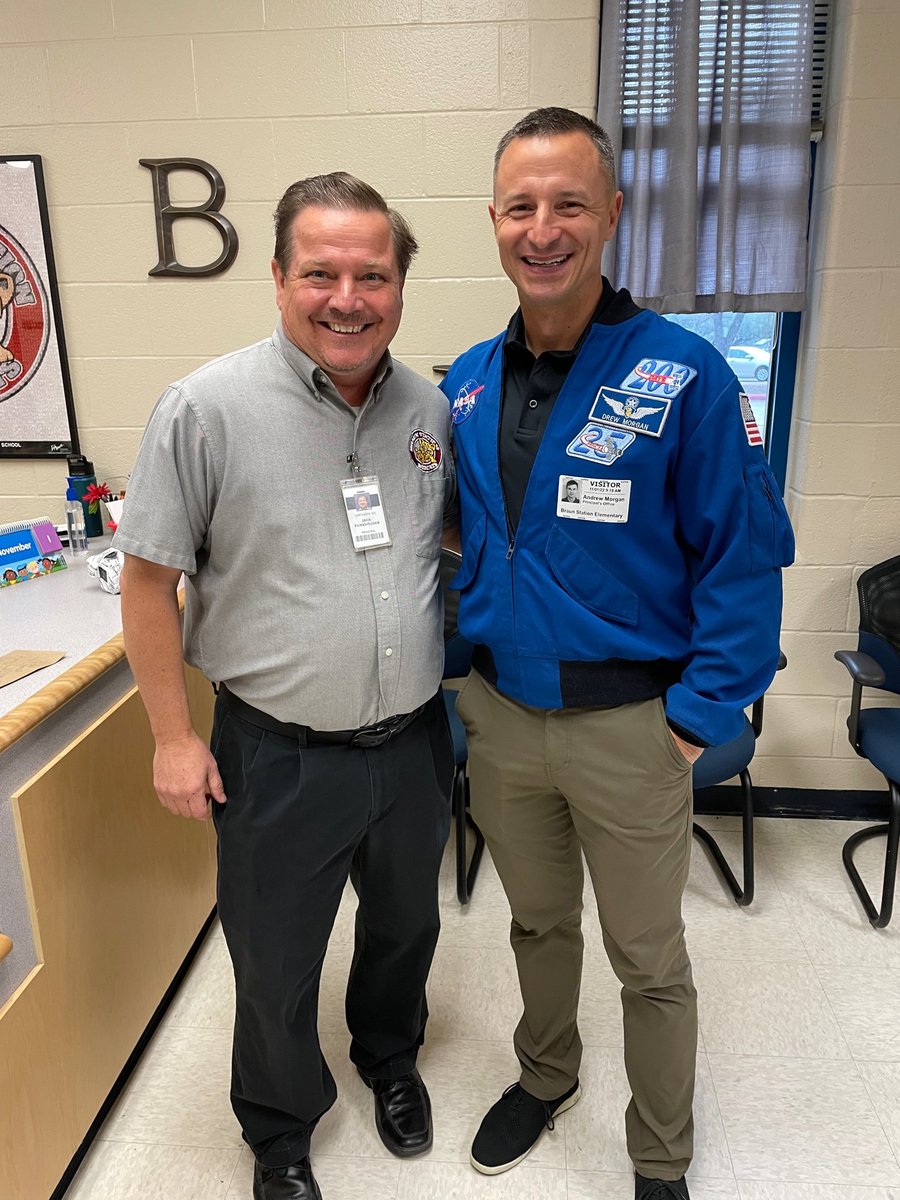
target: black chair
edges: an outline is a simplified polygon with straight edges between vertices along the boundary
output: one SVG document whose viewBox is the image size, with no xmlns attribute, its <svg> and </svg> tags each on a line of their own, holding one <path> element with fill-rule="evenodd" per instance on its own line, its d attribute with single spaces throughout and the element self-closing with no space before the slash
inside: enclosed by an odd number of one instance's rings
<svg viewBox="0 0 900 1200">
<path fill-rule="evenodd" d="M 467 745 L 465 729 L 456 711 L 457 691 L 445 687 L 443 694 L 453 741 L 455 765 L 452 799 L 456 836 L 456 866 L 457 894 L 460 904 L 466 904 L 470 898 L 484 850 L 484 837 L 472 819 L 469 809 L 470 793 L 467 771 Z M 444 638 L 445 646 L 444 679 L 463 678 L 468 675 L 471 664 L 472 646 L 457 630 L 458 594 L 447 586 L 459 567 L 461 556 L 456 552 L 444 549 L 441 558 L 441 579 L 445 608 Z M 468 830 L 474 834 L 474 844 L 470 861 L 468 857 Z"/>
<path fill-rule="evenodd" d="M 744 727 L 737 737 L 725 745 L 706 749 L 693 766 L 693 789 L 695 794 L 702 789 L 720 785 L 735 777 L 739 778 L 741 786 L 743 885 L 739 884 L 720 847 L 711 833 L 695 822 L 692 833 L 703 843 L 729 891 L 739 906 L 746 907 L 752 903 L 755 891 L 753 803 L 752 782 L 749 769 L 763 725 L 764 696 L 757 699 L 752 708 L 752 715 L 749 720 L 744 715 Z M 776 670 L 781 670 L 788 664 L 784 654 L 780 653 Z"/>
<path fill-rule="evenodd" d="M 889 795 L 889 823 L 856 832 L 845 842 L 842 853 L 844 866 L 871 924 L 878 929 L 886 927 L 892 916 L 900 840 L 900 709 L 883 707 L 861 708 L 862 687 L 878 688 L 883 692 L 900 695 L 900 555 L 867 569 L 858 579 L 859 623 L 857 651 L 837 651 L 834 657 L 847 668 L 853 680 L 850 714 L 847 721 L 849 740 L 857 753 L 868 760 L 886 779 Z M 880 911 L 875 906 L 853 860 L 854 851 L 862 841 L 887 834 L 885 862 Z"/>
</svg>

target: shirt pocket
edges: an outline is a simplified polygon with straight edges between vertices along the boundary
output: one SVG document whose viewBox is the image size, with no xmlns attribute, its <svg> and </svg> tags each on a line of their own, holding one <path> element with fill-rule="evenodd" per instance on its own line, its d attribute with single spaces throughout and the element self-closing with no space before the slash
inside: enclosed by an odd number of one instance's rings
<svg viewBox="0 0 900 1200">
<path fill-rule="evenodd" d="M 611 574 L 591 552 L 585 549 L 559 527 L 555 526 L 551 531 L 546 544 L 546 558 L 552 574 L 566 593 L 585 608 L 597 615 L 628 625 L 638 625 L 639 605 L 638 595 Z"/>
<path fill-rule="evenodd" d="M 422 475 L 420 479 L 404 481 L 410 524 L 417 556 L 428 559 L 436 559 L 440 557 L 444 514 L 449 493 L 449 478 L 443 476 L 433 477 Z"/>
<path fill-rule="evenodd" d="M 795 549 L 794 537 L 789 518 L 777 484 L 767 463 L 761 462 L 744 468 L 744 479 L 747 492 L 750 553 L 750 571 L 757 572 L 788 566 L 793 562 Z"/>
</svg>

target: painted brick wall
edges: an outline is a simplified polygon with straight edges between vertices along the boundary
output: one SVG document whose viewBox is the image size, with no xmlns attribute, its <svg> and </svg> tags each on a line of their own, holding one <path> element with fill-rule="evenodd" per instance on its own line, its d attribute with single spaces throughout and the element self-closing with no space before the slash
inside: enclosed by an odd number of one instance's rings
<svg viewBox="0 0 900 1200">
<path fill-rule="evenodd" d="M 850 678 L 832 652 L 854 645 L 858 618 L 855 581 L 866 566 L 900 553 L 900 131 L 900 79 L 895 66 L 900 44 L 900 8 L 895 0 L 848 0 L 836 4 L 825 133 L 818 155 L 812 225 L 809 307 L 803 321 L 801 361 L 794 409 L 787 497 L 798 537 L 797 564 L 786 574 L 783 646 L 790 663 L 774 685 L 753 778 L 765 785 L 819 788 L 884 787 L 881 777 L 855 755 L 847 740 Z"/>
</svg>

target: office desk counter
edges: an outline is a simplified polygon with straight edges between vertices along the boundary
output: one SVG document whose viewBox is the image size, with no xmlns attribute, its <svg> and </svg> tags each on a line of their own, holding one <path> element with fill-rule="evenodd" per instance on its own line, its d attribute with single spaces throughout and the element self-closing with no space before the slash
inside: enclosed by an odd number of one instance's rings
<svg viewBox="0 0 900 1200">
<path fill-rule="evenodd" d="M 14 1101 L 0 1105 L 0 1196 L 26 1200 L 48 1200 L 215 904 L 215 846 L 211 824 L 178 820 L 161 807 L 152 789 L 152 736 L 123 651 L 119 598 L 104 593 L 80 560 L 58 574 L 0 590 L 0 655 L 14 649 L 66 651 L 63 660 L 0 690 L 0 1094 Z M 206 737 L 211 723 L 213 696 L 202 676 L 188 668 L 186 674 L 195 726 Z"/>
</svg>

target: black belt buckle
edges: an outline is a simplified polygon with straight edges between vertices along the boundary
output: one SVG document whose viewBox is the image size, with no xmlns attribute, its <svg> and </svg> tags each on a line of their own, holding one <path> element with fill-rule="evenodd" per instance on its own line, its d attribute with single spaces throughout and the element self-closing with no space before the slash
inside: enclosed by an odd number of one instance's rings
<svg viewBox="0 0 900 1200">
<path fill-rule="evenodd" d="M 349 743 L 350 747 L 365 748 L 371 748 L 379 746 L 389 740 L 394 731 L 394 727 L 384 723 L 366 727 L 359 730 L 354 734 Z"/>
<path fill-rule="evenodd" d="M 377 747 L 388 741 L 391 737 L 407 728 L 423 709 L 424 705 L 410 713 L 392 717 L 384 721 L 357 730 L 349 742 L 349 746 L 366 748 Z"/>
</svg>

